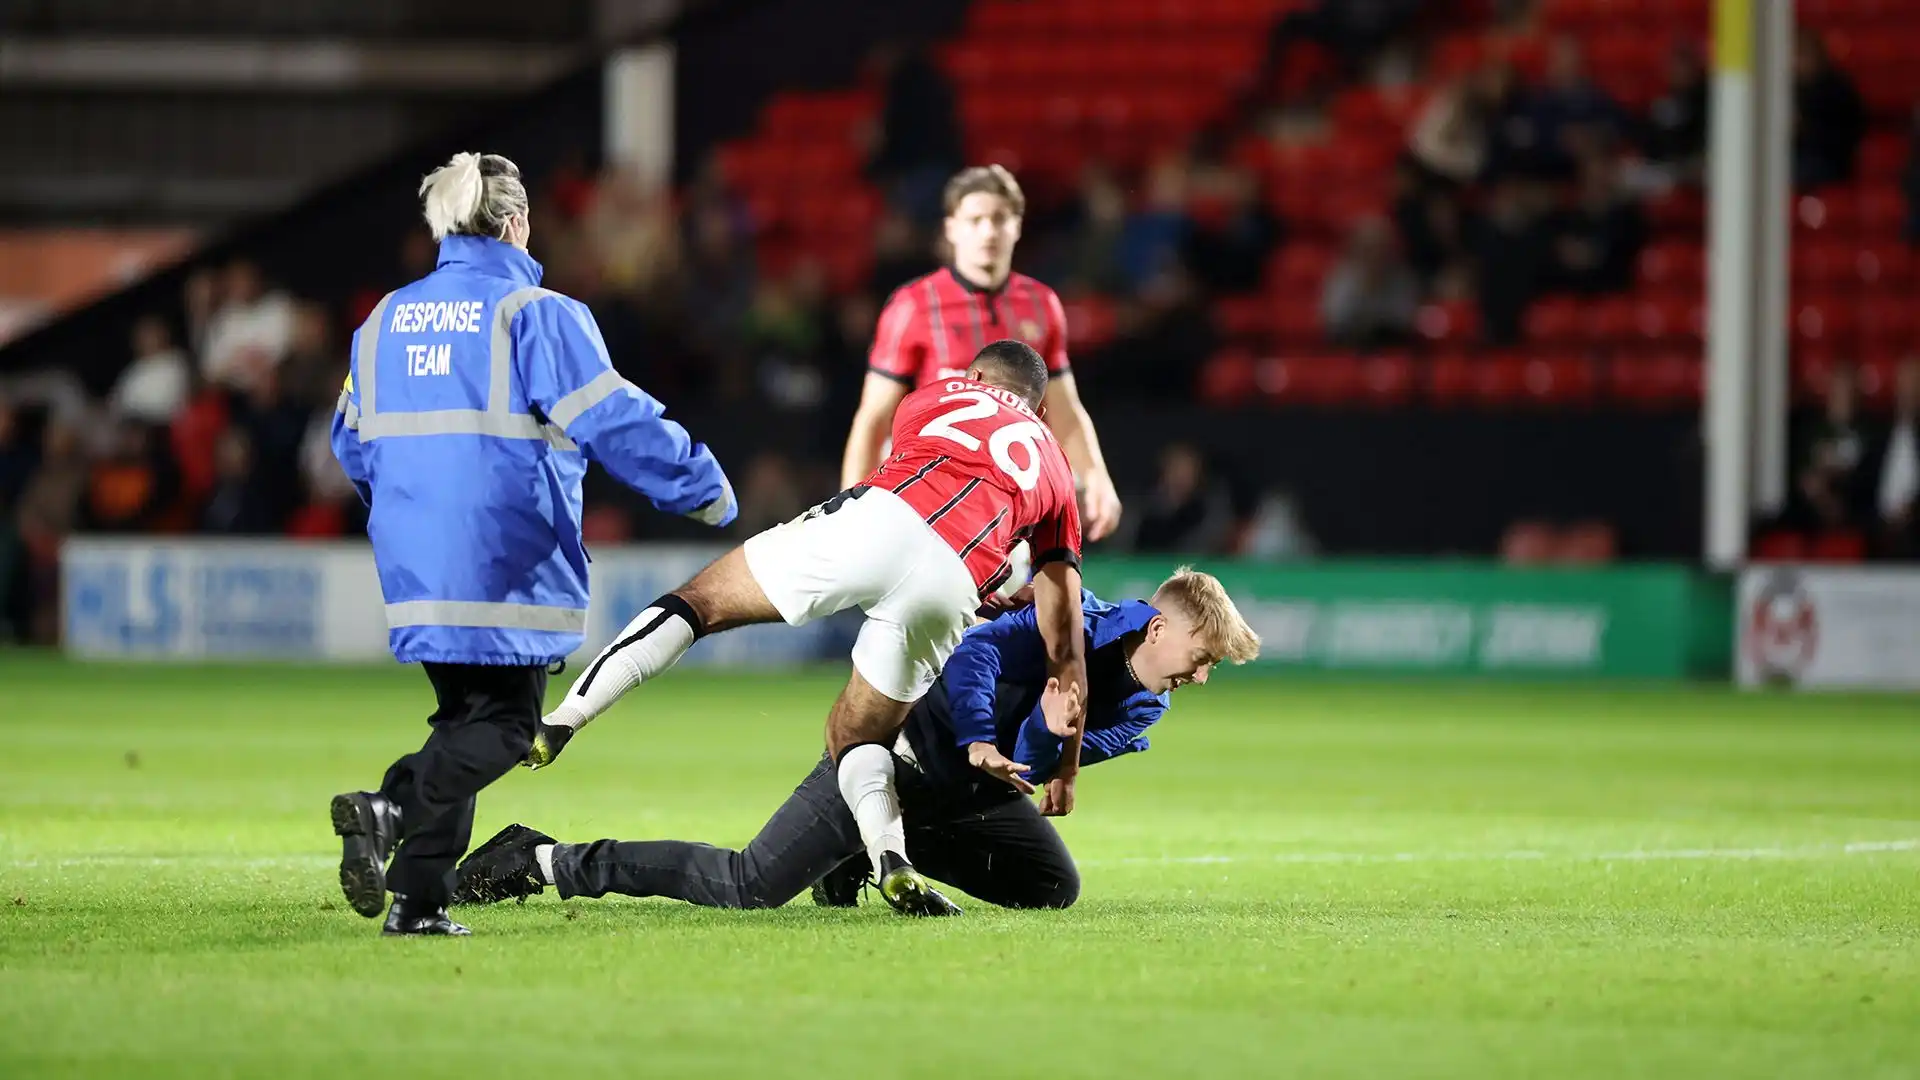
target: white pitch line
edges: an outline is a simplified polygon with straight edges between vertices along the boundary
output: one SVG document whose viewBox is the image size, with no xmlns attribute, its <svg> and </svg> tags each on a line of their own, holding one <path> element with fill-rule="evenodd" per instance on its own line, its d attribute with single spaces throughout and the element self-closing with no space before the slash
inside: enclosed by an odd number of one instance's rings
<svg viewBox="0 0 1920 1080">
<path fill-rule="evenodd" d="M 1527 849 L 1484 852 L 1284 852 L 1267 855 L 1228 855 L 1128 857 L 1118 859 L 1081 861 L 1082 866 L 1143 865 L 1369 864 L 1524 861 L 1621 862 L 1645 861 L 1797 859 L 1920 850 L 1920 838 L 1797 847 L 1642 849 L 1607 852 L 1548 851 Z"/>
<path fill-rule="evenodd" d="M 1473 852 L 1282 852 L 1264 855 L 1149 856 L 1083 860 L 1081 866 L 1311 864 L 1379 864 L 1530 861 L 1606 862 L 1801 859 L 1853 855 L 1920 851 L 1920 838 L 1790 847 L 1639 849 L 1606 852 L 1550 851 L 1530 849 Z M 153 856 L 130 853 L 105 853 L 67 857 L 17 859 L 4 864 L 12 868 L 103 866 L 192 866 L 239 869 L 270 868 L 312 868 L 335 864 L 338 858 L 328 855 L 248 856 L 225 854 Z"/>
</svg>

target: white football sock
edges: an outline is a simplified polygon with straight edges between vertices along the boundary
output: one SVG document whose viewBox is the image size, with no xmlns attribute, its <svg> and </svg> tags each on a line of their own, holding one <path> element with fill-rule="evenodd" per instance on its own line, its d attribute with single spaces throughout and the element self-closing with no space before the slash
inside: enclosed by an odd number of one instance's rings
<svg viewBox="0 0 1920 1080">
<path fill-rule="evenodd" d="M 877 744 L 863 744 L 850 749 L 841 757 L 837 772 L 838 786 L 857 823 L 877 876 L 883 871 L 882 852 L 891 851 L 905 860 L 904 824 L 895 786 L 895 762 L 887 749 Z"/>
<path fill-rule="evenodd" d="M 690 610 L 677 596 L 669 596 L 647 608 L 631 621 L 574 683 L 563 701 L 545 719 L 546 723 L 579 729 L 601 714 L 631 689 L 671 668 L 691 646 L 698 636 L 689 618 Z"/>
<path fill-rule="evenodd" d="M 538 869 L 538 875 L 544 884 L 550 886 L 557 884 L 554 874 L 553 866 L 554 844 L 545 844 L 536 846 L 534 853 Z"/>
</svg>

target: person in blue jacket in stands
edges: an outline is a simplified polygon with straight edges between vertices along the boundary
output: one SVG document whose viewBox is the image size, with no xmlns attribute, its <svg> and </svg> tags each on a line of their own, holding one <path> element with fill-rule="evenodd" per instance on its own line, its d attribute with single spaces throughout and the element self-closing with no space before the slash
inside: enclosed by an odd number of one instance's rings
<svg viewBox="0 0 1920 1080">
<path fill-rule="evenodd" d="M 909 857 L 924 873 L 994 905 L 1021 908 L 1066 908 L 1080 892 L 1079 873 L 1058 831 L 1045 819 L 1062 809 L 1027 798 L 1052 775 L 1062 753 L 1065 710 L 1058 685 L 1047 676 L 1047 649 L 1030 606 L 975 627 L 963 638 L 929 693 L 914 705 L 893 747 Z M 460 867 L 454 903 L 483 903 L 532 895 L 554 885 L 562 898 L 620 895 L 670 897 L 713 908 L 779 907 L 813 883 L 814 900 L 824 906 L 853 906 L 871 871 L 857 825 L 838 790 L 833 762 L 824 758 L 741 851 L 678 840 L 563 842 L 520 824 L 510 825 L 475 851 Z M 1207 682 L 1216 664 L 1254 660 L 1261 644 L 1215 577 L 1183 567 L 1158 588 L 1151 599 L 1110 604 L 1083 590 L 1088 693 L 1082 763 L 1090 765 L 1148 749 L 1147 731 L 1166 713 L 1174 689 Z"/>
<path fill-rule="evenodd" d="M 381 298 L 354 336 L 350 369 L 332 425 L 332 449 L 369 508 L 368 530 L 385 603 L 390 648 L 398 662 L 422 664 L 438 701 L 425 746 L 393 763 L 378 790 L 335 795 L 330 807 L 334 832 L 342 839 L 341 888 L 355 911 L 376 918 L 394 895 L 383 929 L 386 934 L 462 935 L 469 932 L 446 915 L 454 867 L 470 840 L 476 794 L 523 759 L 540 719 L 549 668 L 582 646 L 589 595 L 588 557 L 582 541 L 582 479 L 591 460 L 662 509 L 722 527 L 737 514 L 732 488 L 714 456 L 614 369 L 593 316 L 584 304 L 539 286 L 543 267 L 528 255 L 528 197 L 515 164 L 502 156 L 460 153 L 421 182 L 424 217 L 440 247 L 435 271 Z"/>
</svg>

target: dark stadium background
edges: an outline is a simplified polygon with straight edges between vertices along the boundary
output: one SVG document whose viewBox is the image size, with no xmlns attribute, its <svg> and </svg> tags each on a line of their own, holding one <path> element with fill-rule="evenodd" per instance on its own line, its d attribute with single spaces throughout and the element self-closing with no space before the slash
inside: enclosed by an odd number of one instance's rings
<svg viewBox="0 0 1920 1080">
<path fill-rule="evenodd" d="M 0 65 L 0 198 L 17 336 L 0 353 L 9 420 L 0 430 L 10 634 L 48 641 L 60 538 L 74 532 L 354 535 L 358 508 L 300 445 L 312 417 L 331 408 L 350 331 L 375 298 L 427 265 L 414 180 L 457 148 L 511 155 L 535 182 L 534 247 L 554 285 L 592 302 L 621 371 L 663 399 L 730 464 L 748 505 L 738 534 L 787 516 L 829 488 L 877 305 L 891 285 L 937 260 L 932 222 L 910 218 L 927 180 L 963 162 L 998 160 L 1016 169 L 1033 202 L 1017 265 L 1060 288 L 1071 311 L 1073 358 L 1129 510 L 1109 553 L 1432 556 L 1580 563 L 1702 557 L 1707 4 L 1699 0 L 1050 0 L 617 3 L 408 0 L 387 4 L 43 1 L 0 9 L 15 59 Z M 1900 3 L 1803 2 L 1800 23 L 1835 59 L 1795 88 L 1796 138 L 1790 341 L 1797 420 L 1785 498 L 1753 523 L 1759 552 L 1851 562 L 1912 551 L 1912 521 L 1885 521 L 1877 502 L 1898 367 L 1911 352 L 1911 105 L 1920 86 L 1901 52 L 1920 24 Z M 299 315 L 272 390 L 196 382 L 171 412 L 134 418 L 106 404 L 131 361 L 136 322 L 157 316 L 193 370 L 234 263 L 252 264 Z M 644 191 L 606 161 L 606 60 L 623 48 L 664 44 L 673 49 L 672 187 Z M 1367 229 L 1384 238 L 1380 325 L 1343 332 L 1325 323 L 1322 292 Z M 1439 98 L 1500 73 L 1512 84 L 1451 134 L 1481 145 L 1473 174 L 1449 178 L 1414 135 Z M 93 257 L 95 296 L 41 301 L 56 247 L 150 237 L 158 229 L 181 260 Z M 592 488 L 592 541 L 700 538 L 600 478 Z M 1820 419 L 1832 372 L 1856 371 L 1861 407 L 1838 424 Z M 302 78 L 314 51 L 372 55 L 356 76 Z M 195 61 L 207 49 L 261 57 L 252 76 Z M 1832 469 L 1829 447 L 1858 450 Z"/>
</svg>

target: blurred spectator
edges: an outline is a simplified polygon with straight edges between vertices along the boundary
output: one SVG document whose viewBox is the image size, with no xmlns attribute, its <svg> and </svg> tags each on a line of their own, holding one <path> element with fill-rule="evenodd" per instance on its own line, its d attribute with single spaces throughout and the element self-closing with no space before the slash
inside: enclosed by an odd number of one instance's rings
<svg viewBox="0 0 1920 1080">
<path fill-rule="evenodd" d="M 786 280 L 762 280 L 744 322 L 744 341 L 765 397 L 785 408 L 810 408 L 819 404 L 825 393 L 825 383 L 819 365 L 829 331 L 824 278 L 817 263 L 802 262 Z"/>
<path fill-rule="evenodd" d="M 344 351 L 336 348 L 332 340 L 332 326 L 326 309 L 319 304 L 303 302 L 295 305 L 294 321 L 288 354 L 278 373 L 278 381 L 288 401 L 308 407 L 326 406 L 330 410 L 336 402 L 348 369 L 348 360 Z"/>
<path fill-rule="evenodd" d="M 1526 122 L 1532 144 L 1529 166 L 1533 174 L 1559 179 L 1570 176 L 1581 158 L 1611 150 L 1619 130 L 1622 114 L 1618 104 L 1587 76 L 1583 54 L 1576 38 L 1561 35 L 1551 45 L 1546 82 L 1527 97 Z"/>
<path fill-rule="evenodd" d="M 37 564 L 46 565 L 56 559 L 60 542 L 76 528 L 87 483 L 87 465 L 78 429 L 64 418 L 49 417 L 43 433 L 43 445 L 38 467 L 21 491 L 16 511 L 16 523 L 19 534 Z"/>
<path fill-rule="evenodd" d="M 1882 553 L 1893 558 L 1911 559 L 1920 552 L 1920 522 L 1916 521 L 1916 503 L 1920 501 L 1920 358 L 1909 357 L 1898 369 L 1895 388 L 1895 413 L 1892 427 L 1880 456 L 1877 507 Z"/>
<path fill-rule="evenodd" d="M 1161 452 L 1159 480 L 1144 504 L 1133 539 L 1133 549 L 1143 552 L 1179 552 L 1201 554 L 1220 552 L 1233 524 L 1229 494 L 1224 484 L 1211 474 L 1201 453 L 1188 443 L 1172 443 Z"/>
<path fill-rule="evenodd" d="M 1253 82 L 1248 100 L 1241 105 L 1240 114 L 1243 120 L 1248 109 L 1275 102 L 1277 78 L 1290 62 L 1289 54 L 1297 43 L 1313 43 L 1336 57 L 1345 79 L 1359 77 L 1374 57 L 1403 33 L 1422 4 L 1421 0 L 1320 0 L 1309 7 L 1286 14 L 1275 22 L 1269 34 L 1266 51 Z"/>
<path fill-rule="evenodd" d="M 291 399 L 284 394 L 275 371 L 260 379 L 236 409 L 235 427 L 246 435 L 246 457 L 250 474 L 258 481 L 258 498 L 268 524 L 264 531 L 276 531 L 298 502 L 301 446 L 313 404 Z"/>
<path fill-rule="evenodd" d="M 1667 86 L 1665 92 L 1650 104 L 1643 124 L 1641 140 L 1643 150 L 1650 162 L 1660 167 L 1667 183 L 1698 183 L 1702 181 L 1708 134 L 1709 89 L 1707 75 L 1698 45 L 1688 40 L 1671 45 L 1667 60 Z"/>
<path fill-rule="evenodd" d="M 137 420 L 122 420 L 110 431 L 108 448 L 90 466 L 82 523 L 90 531 L 127 532 L 152 530 L 161 524 L 179 491 L 178 476 L 170 456 L 159 445 L 155 429 Z"/>
<path fill-rule="evenodd" d="M 1912 112 L 1909 125 L 1909 156 L 1901 177 L 1901 186 L 1907 202 L 1907 213 L 1905 227 L 1905 240 L 1911 246 L 1920 246 L 1920 104 L 1916 104 Z"/>
<path fill-rule="evenodd" d="M 1856 416 L 1856 374 L 1851 367 L 1840 366 L 1831 372 L 1823 414 L 1805 426 L 1795 458 L 1794 489 L 1789 497 L 1788 524 L 1802 529 L 1824 529 L 1845 526 L 1858 521 L 1867 488 L 1862 478 L 1865 438 Z"/>
<path fill-rule="evenodd" d="M 238 427 L 224 432 L 218 444 L 216 484 L 201 519 L 201 527 L 206 532 L 222 535 L 267 535 L 279 532 L 281 516 L 275 512 L 277 500 L 271 489 L 272 481 L 255 470 L 252 444 L 246 432 Z"/>
<path fill-rule="evenodd" d="M 1407 149 L 1410 160 L 1424 172 L 1424 179 L 1435 179 L 1451 185 L 1463 185 L 1473 182 L 1482 172 L 1486 159 L 1490 120 L 1489 103 L 1485 84 L 1499 78 L 1490 68 L 1474 76 L 1458 80 L 1441 91 L 1422 110 L 1410 130 Z"/>
<path fill-rule="evenodd" d="M 694 213 L 690 222 L 681 309 L 690 343 L 705 352 L 716 354 L 730 351 L 738 337 L 740 325 L 755 295 L 756 267 L 751 245 L 723 209 L 707 208 Z"/>
<path fill-rule="evenodd" d="M 869 272 L 868 289 L 872 296 L 884 300 L 900 286 L 937 268 L 938 264 L 932 253 L 932 246 L 908 216 L 890 209 L 877 224 L 874 246 L 874 260 Z"/>
<path fill-rule="evenodd" d="M 782 455 L 774 452 L 761 452 L 749 460 L 739 491 L 740 515 L 733 528 L 741 535 L 751 535 L 793 519 L 808 508 L 807 495 L 792 462 Z"/>
<path fill-rule="evenodd" d="M 1638 256 L 1648 230 L 1641 204 L 1620 184 L 1618 168 L 1610 158 L 1594 155 L 1583 164 L 1579 201 L 1554 218 L 1554 279 L 1560 287 L 1588 294 L 1623 291 L 1633 284 Z"/>
<path fill-rule="evenodd" d="M 1117 312 L 1118 332 L 1114 341 L 1088 365 L 1102 371 L 1102 377 L 1082 384 L 1082 393 L 1171 403 L 1192 401 L 1197 373 L 1217 348 L 1217 331 L 1199 293 L 1182 269 L 1177 267 L 1149 282 L 1140 292 L 1137 303 L 1122 308 Z"/>
<path fill-rule="evenodd" d="M 1415 274 L 1396 247 L 1391 230 L 1383 219 L 1369 218 L 1354 228 L 1343 257 L 1333 266 L 1324 283 L 1320 302 L 1323 331 L 1331 343 L 1347 347 L 1368 348 L 1403 341 L 1412 334 L 1420 300 L 1420 286 Z"/>
<path fill-rule="evenodd" d="M 681 268 L 680 228 L 674 215 L 671 196 L 665 189 L 648 183 L 630 169 L 612 165 L 601 180 L 596 198 L 583 223 L 603 286 L 646 304 L 663 298 L 672 282 L 676 280 Z"/>
<path fill-rule="evenodd" d="M 1126 284 L 1120 270 L 1120 245 L 1127 221 L 1127 200 L 1125 192 L 1110 169 L 1102 163 L 1092 161 L 1081 170 L 1077 195 L 1067 215 L 1065 226 L 1066 237 L 1055 277 L 1067 292 L 1119 293 Z"/>
<path fill-rule="evenodd" d="M 1139 290 L 1148 282 L 1178 264 L 1189 224 L 1186 212 L 1189 179 L 1186 161 L 1169 157 L 1157 163 L 1148 174 L 1146 202 L 1129 215 L 1123 227 L 1116 256 L 1122 280 L 1130 289 Z"/>
<path fill-rule="evenodd" d="M 1402 250 L 1424 289 L 1429 289 L 1445 267 L 1457 261 L 1462 255 L 1461 221 L 1458 203 L 1449 195 L 1434 191 L 1422 179 L 1415 164 L 1404 160 L 1395 166 L 1391 212 Z"/>
<path fill-rule="evenodd" d="M 1260 496 L 1246 531 L 1244 546 L 1237 554 L 1250 558 L 1272 561 L 1310 557 L 1318 550 L 1318 544 L 1307 528 L 1294 498 L 1286 492 L 1270 491 Z"/>
<path fill-rule="evenodd" d="M 1795 38 L 1792 160 L 1794 185 L 1803 188 L 1813 188 L 1848 180 L 1853 176 L 1856 153 L 1865 131 L 1866 113 L 1859 93 L 1850 77 L 1833 64 L 1820 35 L 1803 29 Z"/>
<path fill-rule="evenodd" d="M 1469 227 L 1470 252 L 1475 265 L 1475 290 L 1479 300 L 1483 335 L 1489 345 L 1502 346 L 1517 343 L 1523 319 L 1550 267 L 1551 234 L 1533 204 L 1535 197 L 1526 186 L 1513 180 L 1494 185 L 1484 213 Z"/>
<path fill-rule="evenodd" d="M 892 204 L 921 226 L 931 226 L 942 217 L 941 194 L 948 177 L 960 168 L 965 160 L 953 89 L 946 77 L 920 47 L 889 44 L 877 49 L 872 62 L 883 84 L 882 110 L 866 170 L 868 177 L 888 192 Z"/>
<path fill-rule="evenodd" d="M 293 335 L 294 310 L 291 300 L 282 292 L 267 292 L 258 267 L 246 259 L 236 259 L 225 269 L 219 302 L 206 325 L 206 337 L 201 359 L 203 376 L 207 382 L 243 392 L 283 361 Z"/>
<path fill-rule="evenodd" d="M 1282 226 L 1260 197 L 1259 181 L 1252 175 L 1235 169 L 1213 168 L 1196 177 L 1196 194 L 1189 207 L 1189 223 L 1184 246 L 1184 259 L 1203 287 L 1217 294 L 1243 293 L 1256 289 L 1261 283 L 1268 255 L 1280 241 Z"/>
<path fill-rule="evenodd" d="M 18 408 L 6 396 L 0 396 L 0 535 L 11 531 L 13 523 L 11 513 L 35 466 L 35 456 L 29 448 Z"/>
<path fill-rule="evenodd" d="M 111 408 L 116 415 L 153 424 L 165 425 L 184 407 L 191 387 L 191 369 L 186 355 L 174 345 L 165 320 L 155 314 L 141 318 L 135 325 L 132 338 L 134 360 L 120 375 L 110 395 Z"/>
</svg>

